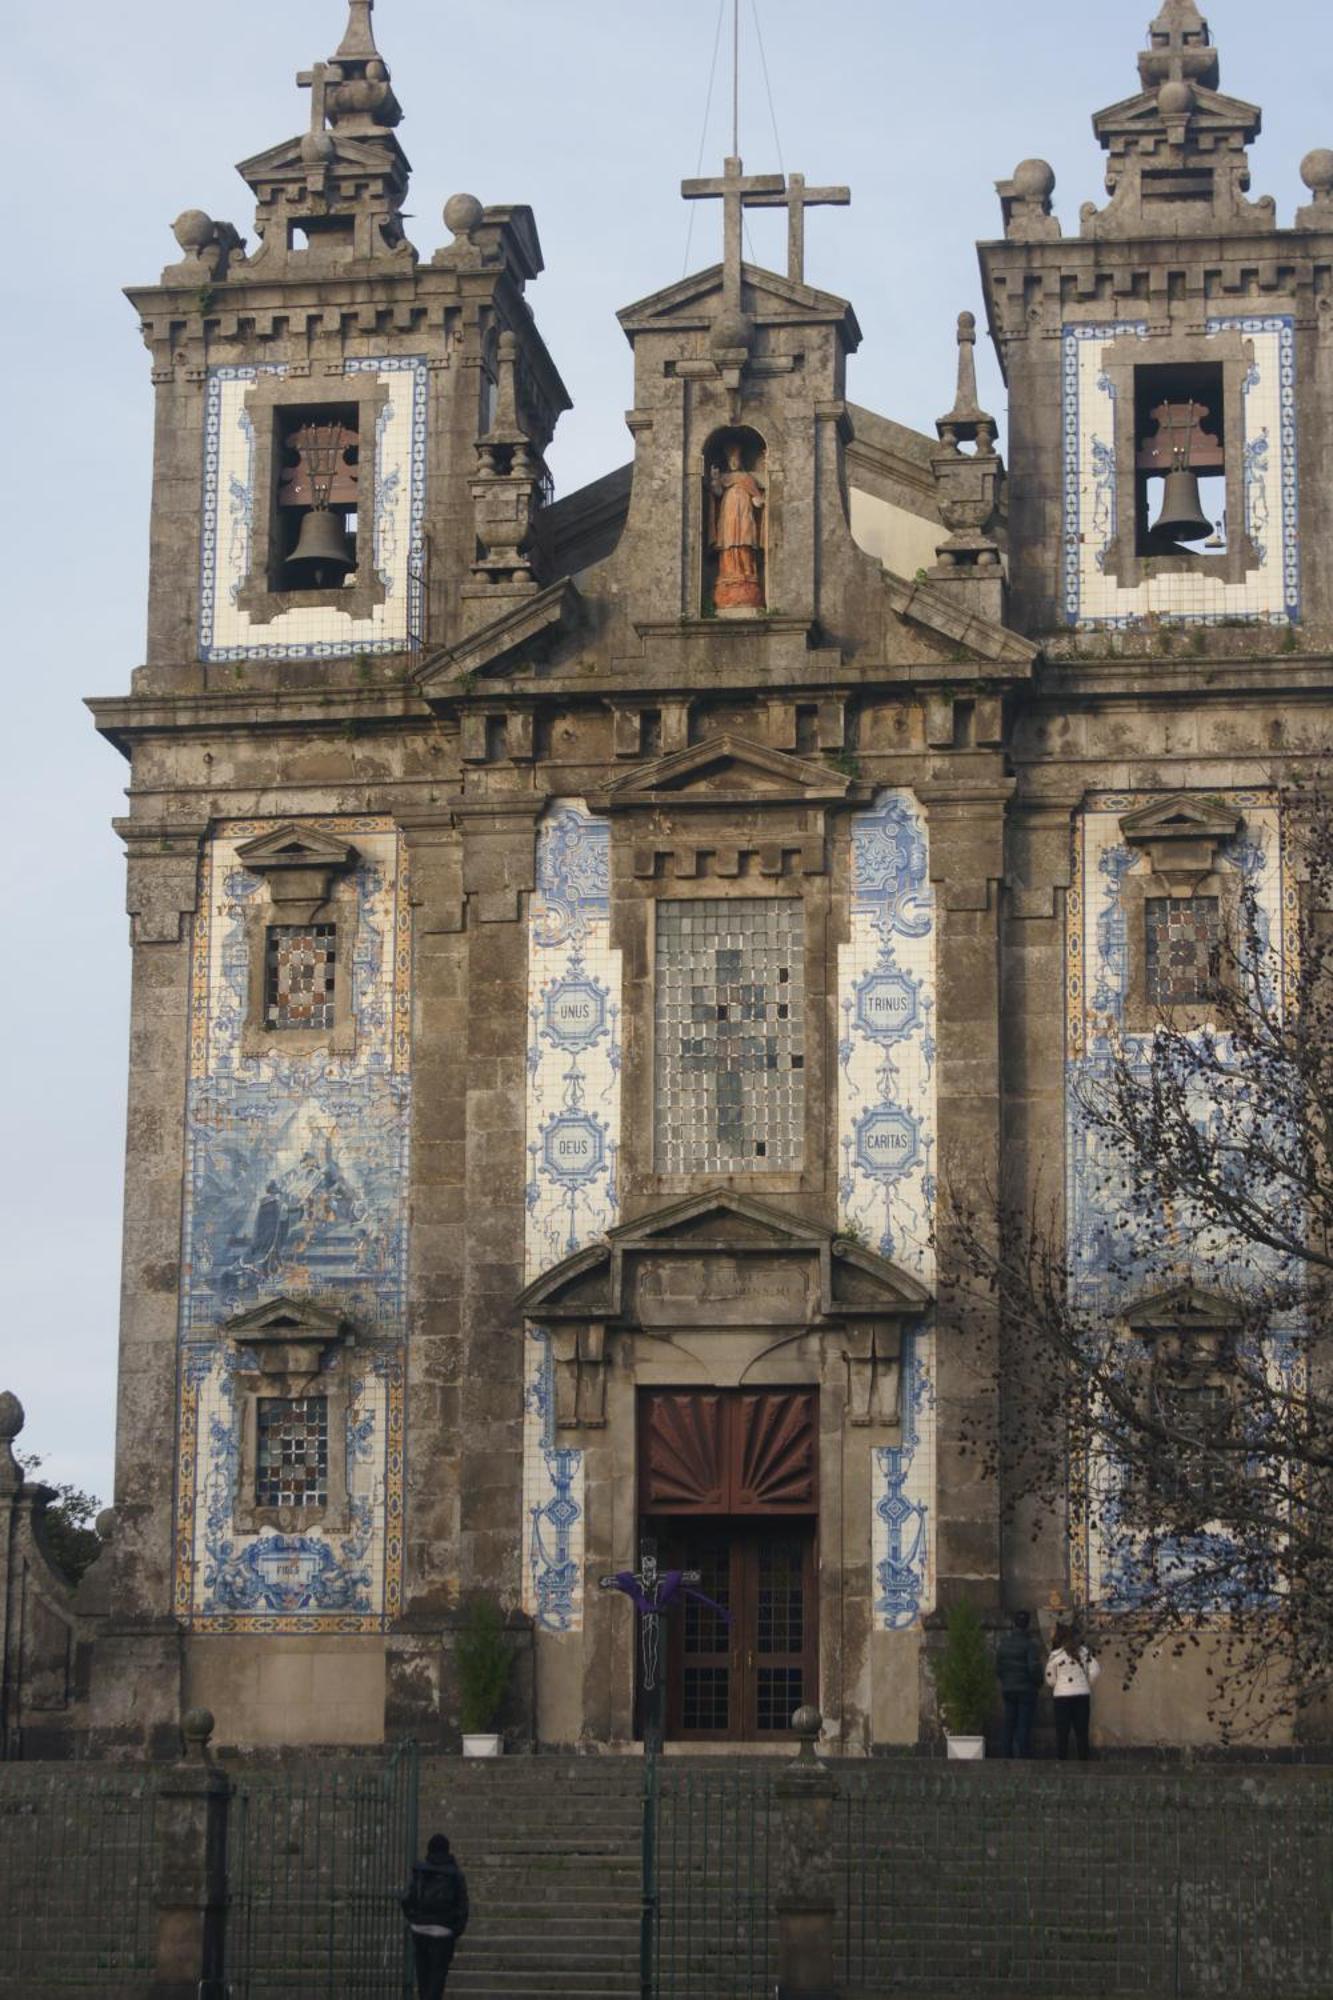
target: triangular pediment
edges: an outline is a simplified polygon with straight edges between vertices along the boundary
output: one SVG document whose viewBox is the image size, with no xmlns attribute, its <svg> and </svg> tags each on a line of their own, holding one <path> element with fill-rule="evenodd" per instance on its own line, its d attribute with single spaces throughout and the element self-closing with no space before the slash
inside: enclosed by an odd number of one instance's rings
<svg viewBox="0 0 1333 2000">
<path fill-rule="evenodd" d="M 288 823 L 280 827 L 241 844 L 237 849 L 237 857 L 245 868 L 252 870 L 304 868 L 346 868 L 354 860 L 356 851 L 349 843 L 320 829 L 297 823 Z"/>
<path fill-rule="evenodd" d="M 1198 137 L 1204 131 L 1243 132 L 1248 141 L 1258 136 L 1263 116 L 1259 107 L 1194 83 L 1190 117 L 1192 150 L 1196 150 Z M 1093 120 L 1094 131 L 1104 144 L 1112 135 L 1120 136 L 1141 131 L 1146 135 L 1163 133 L 1167 122 L 1160 108 L 1158 90 L 1135 94 L 1097 113 Z"/>
<path fill-rule="evenodd" d="M 456 696 L 467 691 L 471 679 L 508 674 L 539 656 L 576 623 L 581 594 L 568 576 L 507 606 L 498 616 L 448 648 L 429 655 L 415 674 L 417 683 L 427 700 Z"/>
<path fill-rule="evenodd" d="M 1240 812 L 1215 796 L 1186 793 L 1176 793 L 1130 812 L 1120 819 L 1121 835 L 1128 841 L 1168 840 L 1174 838 L 1219 840 L 1235 835 L 1243 821 Z"/>
<path fill-rule="evenodd" d="M 852 778 L 825 765 L 776 751 L 743 736 L 727 732 L 634 770 L 589 802 L 600 812 L 667 805 L 708 807 L 761 801 L 827 803 L 845 799 L 854 786 Z"/>
<path fill-rule="evenodd" d="M 634 1272 L 643 1261 L 677 1257 L 706 1265 L 710 1259 L 771 1264 L 774 1258 L 806 1258 L 812 1269 L 810 1292 L 812 1319 L 850 1317 L 917 1318 L 930 1307 L 930 1294 L 915 1278 L 874 1253 L 811 1221 L 785 1213 L 728 1188 L 699 1193 L 612 1230 L 601 1242 L 577 1252 L 534 1281 L 519 1297 L 518 1308 L 529 1321 L 634 1321 Z"/>
<path fill-rule="evenodd" d="M 293 1342 L 312 1340 L 329 1341 L 346 1337 L 347 1327 L 343 1315 L 308 1298 L 279 1295 L 245 1311 L 226 1322 L 225 1330 L 232 1339 L 243 1342 L 271 1339 Z"/>
<path fill-rule="evenodd" d="M 759 325 L 800 323 L 840 325 L 850 351 L 860 345 L 861 330 L 849 301 L 758 266 L 746 264 L 742 268 L 742 307 Z M 617 318 L 630 340 L 641 334 L 709 326 L 723 293 L 723 268 L 720 264 L 691 275 L 622 309 Z"/>
<path fill-rule="evenodd" d="M 1139 1298 L 1122 1316 L 1131 1332 L 1146 1338 L 1187 1333 L 1203 1334 L 1222 1332 L 1237 1327 L 1243 1315 L 1237 1301 L 1222 1293 L 1187 1282 Z"/>
<path fill-rule="evenodd" d="M 938 679 L 952 681 L 989 674 L 1000 666 L 1009 680 L 1031 677 L 1040 648 L 1010 628 L 977 614 L 946 585 L 900 579 L 884 569 L 884 583 L 892 611 L 940 651 Z M 926 682 L 929 673 L 915 672 L 912 678 Z"/>
<path fill-rule="evenodd" d="M 309 180 L 311 167 L 302 150 L 307 135 L 301 135 L 275 145 L 239 163 L 236 170 L 247 183 L 288 179 Z M 386 157 L 386 150 L 391 150 L 401 164 L 407 165 L 399 142 L 387 131 L 381 131 L 371 140 L 361 142 L 347 134 L 327 133 L 335 149 L 328 166 L 335 171 L 339 168 L 359 169 L 380 176 L 393 164 Z"/>
</svg>

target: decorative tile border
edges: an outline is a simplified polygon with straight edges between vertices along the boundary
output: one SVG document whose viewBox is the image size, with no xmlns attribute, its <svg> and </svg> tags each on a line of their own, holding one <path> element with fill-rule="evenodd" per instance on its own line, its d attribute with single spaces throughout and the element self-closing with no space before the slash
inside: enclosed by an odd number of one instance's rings
<svg viewBox="0 0 1333 2000">
<path fill-rule="evenodd" d="M 931 1233 L 935 1203 L 936 1095 L 934 1021 L 936 1000 L 935 915 L 928 865 L 926 815 L 910 791 L 886 792 L 852 821 L 851 934 L 839 957 L 838 1133 L 842 1167 L 839 1185 L 839 1226 L 931 1287 L 936 1277 Z M 882 1630 L 910 1629 L 934 1603 L 935 1449 L 934 1340 L 921 1328 L 904 1336 L 901 1370 L 902 1439 L 897 1446 L 873 1448 L 871 1535 L 875 1625 Z"/>
<path fill-rule="evenodd" d="M 378 417 L 375 446 L 375 514 L 372 558 L 386 597 L 367 618 L 353 619 L 331 606 L 293 608 L 264 625 L 255 625 L 236 602 L 251 569 L 256 507 L 254 487 L 255 437 L 245 403 L 246 388 L 262 374 L 282 376 L 288 372 L 281 363 L 211 367 L 206 380 L 198 634 L 199 658 L 208 662 L 340 657 L 398 652 L 419 644 L 424 630 L 424 531 L 427 455 L 428 365 L 425 356 L 389 356 L 346 361 L 343 375 L 369 374 L 387 385 L 407 377 L 407 404 L 388 402 Z M 405 533 L 399 520 L 406 505 Z"/>
<path fill-rule="evenodd" d="M 577 799 L 554 799 L 537 830 L 536 885 L 529 911 L 525 1268 L 528 1282 L 606 1232 L 619 1218 L 618 1172 L 621 1093 L 622 954 L 610 945 L 610 829 Z M 523 1605 L 544 1631 L 558 1633 L 581 1630 L 585 1476 L 582 1450 L 556 1444 L 553 1365 L 548 1334 L 530 1328 L 525 1364 L 524 1483 L 525 1548 Z"/>
<path fill-rule="evenodd" d="M 1287 315 L 1210 318 L 1204 326 L 1209 336 L 1237 330 L 1253 342 L 1255 359 L 1244 384 L 1244 472 L 1246 528 L 1261 554 L 1261 566 L 1236 585 L 1192 571 L 1151 577 L 1133 589 L 1121 588 L 1104 570 L 1105 556 L 1116 534 L 1115 391 L 1100 369 L 1100 349 L 1122 335 L 1148 340 L 1148 322 L 1068 323 L 1062 329 L 1063 506 L 1062 605 L 1067 623 L 1081 629 L 1132 629 L 1150 618 L 1183 625 L 1219 623 L 1236 618 L 1277 625 L 1300 622 L 1301 611 L 1297 441 L 1295 410 L 1294 319 Z M 1274 527 L 1280 536 L 1281 561 L 1271 559 Z"/>
</svg>

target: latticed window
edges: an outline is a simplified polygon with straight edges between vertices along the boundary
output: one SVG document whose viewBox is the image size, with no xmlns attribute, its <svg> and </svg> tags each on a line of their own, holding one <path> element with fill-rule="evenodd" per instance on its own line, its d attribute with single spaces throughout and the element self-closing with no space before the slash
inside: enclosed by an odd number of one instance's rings
<svg viewBox="0 0 1333 2000">
<path fill-rule="evenodd" d="M 762 898 L 662 902 L 657 910 L 656 1077 L 655 1133 L 657 1170 L 667 1173 L 791 1170 L 801 1165 L 804 1121 L 804 910 L 798 899 Z"/>
<path fill-rule="evenodd" d="M 332 924 L 269 926 L 266 947 L 264 1025 L 273 1031 L 332 1029 L 335 1020 L 336 926 Z"/>
<path fill-rule="evenodd" d="M 309 1508 L 328 1504 L 328 1399 L 324 1395 L 295 1398 L 260 1398 L 257 1405 L 256 1502 L 257 1506 Z"/>
<path fill-rule="evenodd" d="M 1148 1004 L 1163 1007 L 1197 1004 L 1206 998 L 1211 984 L 1217 977 L 1221 940 L 1220 899 L 1205 896 L 1188 898 L 1156 897 L 1145 901 L 1146 947 L 1146 983 Z"/>
</svg>

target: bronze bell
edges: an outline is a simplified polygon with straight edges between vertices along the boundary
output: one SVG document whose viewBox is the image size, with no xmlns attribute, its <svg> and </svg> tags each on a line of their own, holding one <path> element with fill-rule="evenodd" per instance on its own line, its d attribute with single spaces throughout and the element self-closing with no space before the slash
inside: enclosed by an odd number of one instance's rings
<svg viewBox="0 0 1333 2000">
<path fill-rule="evenodd" d="M 356 566 L 355 548 L 340 520 L 326 507 L 315 507 L 306 513 L 301 523 L 297 545 L 286 561 L 289 570 L 308 565 L 315 573 L 317 587 L 339 585 Z"/>
<path fill-rule="evenodd" d="M 1204 540 L 1213 533 L 1213 524 L 1203 511 L 1197 472 L 1179 468 L 1168 472 L 1164 480 L 1161 510 L 1151 529 L 1152 537 L 1175 542 L 1192 542 Z"/>
</svg>

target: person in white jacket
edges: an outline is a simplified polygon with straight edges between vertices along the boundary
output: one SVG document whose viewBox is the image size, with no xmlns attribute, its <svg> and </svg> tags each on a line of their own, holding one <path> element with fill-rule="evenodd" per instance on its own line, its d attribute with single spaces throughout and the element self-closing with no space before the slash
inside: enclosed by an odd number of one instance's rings
<svg viewBox="0 0 1333 2000">
<path fill-rule="evenodd" d="M 1073 1626 L 1061 1623 L 1055 1627 L 1052 1650 L 1045 1666 L 1045 1679 L 1053 1694 L 1058 1758 L 1067 1759 L 1071 1732 L 1075 1738 L 1079 1760 L 1086 1761 L 1090 1755 L 1089 1738 L 1092 1689 L 1100 1673 L 1100 1664 L 1087 1646 L 1081 1643 Z"/>
</svg>

